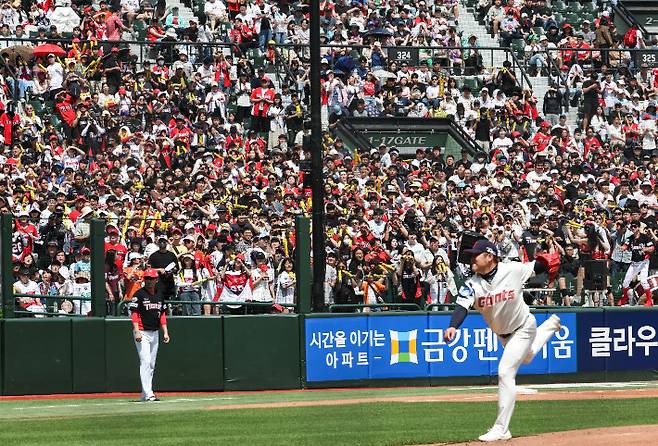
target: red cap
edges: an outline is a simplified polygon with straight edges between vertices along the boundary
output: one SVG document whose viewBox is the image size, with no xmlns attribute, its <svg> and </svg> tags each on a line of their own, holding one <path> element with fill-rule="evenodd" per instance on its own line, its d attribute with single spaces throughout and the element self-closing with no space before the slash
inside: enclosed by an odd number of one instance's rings
<svg viewBox="0 0 658 446">
<path fill-rule="evenodd" d="M 211 230 L 215 231 L 217 230 L 217 226 L 216 225 L 211 223 L 212 224 L 208 224 L 206 228 L 206 231 L 210 231 Z"/>
<path fill-rule="evenodd" d="M 108 226 L 107 229 L 107 233 L 109 234 L 113 234 L 118 235 L 119 232 L 117 228 L 113 226 Z"/>
<path fill-rule="evenodd" d="M 80 252 L 81 252 L 82 255 L 89 254 L 90 254 L 90 249 L 87 247 L 83 247 Z"/>
<path fill-rule="evenodd" d="M 551 125 L 550 123 L 546 121 L 542 121 L 540 125 L 542 127 L 550 127 Z"/>
<path fill-rule="evenodd" d="M 182 234 L 182 230 L 181 229 L 176 227 L 177 228 L 172 229 L 172 234 L 177 234 L 175 233 Z"/>
<path fill-rule="evenodd" d="M 158 278 L 158 273 L 155 269 L 151 268 L 147 268 L 149 269 L 146 269 L 143 275 L 144 278 Z"/>
<path fill-rule="evenodd" d="M 112 47 L 111 52 L 119 52 L 119 48 L 117 47 Z"/>
</svg>

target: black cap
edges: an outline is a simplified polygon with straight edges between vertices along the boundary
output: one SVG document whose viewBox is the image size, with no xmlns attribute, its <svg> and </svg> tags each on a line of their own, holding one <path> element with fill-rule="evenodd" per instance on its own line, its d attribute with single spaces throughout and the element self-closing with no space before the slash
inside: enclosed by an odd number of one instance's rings
<svg viewBox="0 0 658 446">
<path fill-rule="evenodd" d="M 464 250 L 464 252 L 470 255 L 476 255 L 485 252 L 487 252 L 497 257 L 500 257 L 499 251 L 497 247 L 491 242 L 487 240 L 478 240 L 471 249 Z"/>
</svg>

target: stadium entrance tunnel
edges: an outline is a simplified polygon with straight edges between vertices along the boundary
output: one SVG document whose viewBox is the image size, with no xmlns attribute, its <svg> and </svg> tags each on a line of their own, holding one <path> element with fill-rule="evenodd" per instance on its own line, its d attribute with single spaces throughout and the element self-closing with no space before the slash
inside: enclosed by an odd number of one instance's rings
<svg viewBox="0 0 658 446">
<path fill-rule="evenodd" d="M 413 156 L 418 148 L 423 149 L 439 146 L 445 148 L 444 156 L 451 155 L 459 157 L 463 148 L 470 155 L 474 155 L 479 149 L 476 142 L 457 124 L 451 118 L 403 118 L 347 118 L 340 121 L 337 126 L 337 135 L 343 139 L 345 146 L 352 150 L 367 151 L 378 146 L 383 143 L 390 147 L 395 146 L 399 151 L 401 156 Z"/>
</svg>

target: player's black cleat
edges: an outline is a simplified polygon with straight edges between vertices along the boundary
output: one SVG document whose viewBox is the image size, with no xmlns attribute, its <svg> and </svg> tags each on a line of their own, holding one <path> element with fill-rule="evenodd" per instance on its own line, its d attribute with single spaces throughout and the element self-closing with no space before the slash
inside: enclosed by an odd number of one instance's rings
<svg viewBox="0 0 658 446">
<path fill-rule="evenodd" d="M 148 402 L 157 402 L 161 401 L 158 397 L 154 396 L 152 396 L 148 398 L 145 400 Z"/>
</svg>

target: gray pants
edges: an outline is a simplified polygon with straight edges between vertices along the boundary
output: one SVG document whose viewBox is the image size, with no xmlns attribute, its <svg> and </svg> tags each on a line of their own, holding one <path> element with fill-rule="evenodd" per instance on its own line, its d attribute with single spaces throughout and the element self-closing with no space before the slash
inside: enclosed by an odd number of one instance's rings
<svg viewBox="0 0 658 446">
<path fill-rule="evenodd" d="M 183 314 L 187 316 L 196 316 L 201 314 L 201 304 L 192 303 L 194 304 L 183 304 Z M 196 301 L 200 302 L 200 294 L 196 291 L 188 291 L 182 292 L 179 296 L 179 300 L 186 301 Z"/>
</svg>

